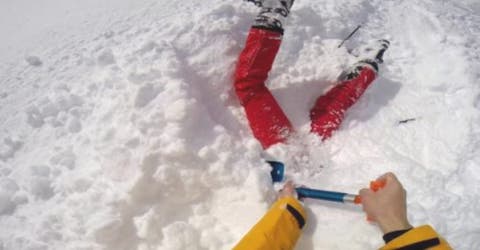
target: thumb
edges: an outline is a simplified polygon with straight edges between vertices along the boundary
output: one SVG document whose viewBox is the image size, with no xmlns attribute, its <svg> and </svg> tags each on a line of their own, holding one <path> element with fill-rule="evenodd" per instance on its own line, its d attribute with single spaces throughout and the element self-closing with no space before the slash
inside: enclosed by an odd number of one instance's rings
<svg viewBox="0 0 480 250">
<path fill-rule="evenodd" d="M 359 195 L 363 198 L 370 196 L 373 192 L 372 190 L 367 188 L 364 188 L 359 191 Z"/>
</svg>

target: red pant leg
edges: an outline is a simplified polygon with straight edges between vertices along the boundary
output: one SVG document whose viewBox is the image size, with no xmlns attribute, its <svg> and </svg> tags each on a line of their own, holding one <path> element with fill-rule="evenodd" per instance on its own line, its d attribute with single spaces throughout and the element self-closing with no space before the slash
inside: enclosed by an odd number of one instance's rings
<svg viewBox="0 0 480 250">
<path fill-rule="evenodd" d="M 290 122 L 270 92 L 265 85 L 265 82 L 281 43 L 282 35 L 279 33 L 262 29 L 252 28 L 247 39 L 245 47 L 239 57 L 235 75 L 234 88 L 239 99 L 246 112 L 247 117 L 254 136 L 258 139 L 264 148 L 268 147 L 279 142 L 283 142 L 293 129 Z"/>
<path fill-rule="evenodd" d="M 376 74 L 370 67 L 364 67 L 356 78 L 342 82 L 334 87 L 324 95 L 318 98 L 310 113 L 311 123 L 311 131 L 319 135 L 324 139 L 329 138 L 336 129 L 338 129 L 344 117 L 346 110 L 352 106 L 360 97 L 375 78 Z"/>
</svg>

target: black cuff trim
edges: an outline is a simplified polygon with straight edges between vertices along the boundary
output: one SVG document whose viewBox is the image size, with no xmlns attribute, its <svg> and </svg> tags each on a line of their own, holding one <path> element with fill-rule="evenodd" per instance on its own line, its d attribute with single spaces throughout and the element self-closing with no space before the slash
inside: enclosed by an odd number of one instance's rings
<svg viewBox="0 0 480 250">
<path fill-rule="evenodd" d="M 288 204 L 287 204 L 286 208 L 293 216 L 297 221 L 300 229 L 302 229 L 303 228 L 305 224 L 305 220 L 302 215 L 301 215 L 299 211 L 298 211 L 292 206 Z"/>
<path fill-rule="evenodd" d="M 377 62 L 370 60 L 366 59 L 368 60 L 363 60 L 359 62 L 364 63 L 370 64 L 373 67 L 377 73 L 379 69 L 378 64 Z"/>
<path fill-rule="evenodd" d="M 431 239 L 423 241 L 406 246 L 399 248 L 396 249 L 398 250 L 424 250 L 434 246 L 436 246 L 440 244 L 440 240 L 438 238 L 434 238 L 432 239 Z"/>
<path fill-rule="evenodd" d="M 388 243 L 394 239 L 398 237 L 411 230 L 411 227 L 410 229 L 402 230 L 401 230 L 390 232 L 384 235 L 383 238 L 386 244 L 387 243 Z"/>
<path fill-rule="evenodd" d="M 284 29 L 280 28 L 267 27 L 258 25 L 253 25 L 252 28 L 259 29 L 261 29 L 271 31 L 278 33 L 282 35 L 284 34 Z"/>
</svg>

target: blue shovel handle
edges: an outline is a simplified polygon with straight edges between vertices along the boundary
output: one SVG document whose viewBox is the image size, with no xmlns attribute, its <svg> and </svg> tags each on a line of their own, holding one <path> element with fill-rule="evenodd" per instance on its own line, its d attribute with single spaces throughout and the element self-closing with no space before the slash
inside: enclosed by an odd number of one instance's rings
<svg viewBox="0 0 480 250">
<path fill-rule="evenodd" d="M 343 203 L 348 202 L 357 204 L 361 203 L 358 197 L 359 196 L 346 193 L 329 191 L 314 189 L 306 188 L 303 187 L 299 188 L 295 188 L 299 198 L 308 198 L 324 200 Z M 272 168 L 271 173 L 271 177 L 273 182 L 282 182 L 284 177 L 285 166 L 282 162 L 274 161 L 268 161 Z"/>
<path fill-rule="evenodd" d="M 330 191 L 306 188 L 300 187 L 302 188 L 296 188 L 296 192 L 297 192 L 299 198 L 310 198 L 330 201 L 337 202 L 345 203 L 348 202 L 353 203 L 357 203 L 357 195 L 354 195 L 346 193 Z"/>
</svg>

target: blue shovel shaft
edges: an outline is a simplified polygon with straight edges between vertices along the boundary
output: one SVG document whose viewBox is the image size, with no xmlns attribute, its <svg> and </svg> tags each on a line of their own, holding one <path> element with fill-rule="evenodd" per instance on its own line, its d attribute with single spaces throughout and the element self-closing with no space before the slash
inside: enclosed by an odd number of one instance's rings
<svg viewBox="0 0 480 250">
<path fill-rule="evenodd" d="M 336 202 L 360 204 L 361 202 L 360 198 L 356 195 L 338 192 L 319 190 L 315 189 L 303 188 L 295 188 L 299 198 L 309 198 L 318 199 Z M 282 162 L 274 161 L 266 161 L 271 165 L 272 169 L 270 174 L 273 182 L 281 182 L 284 177 L 285 166 Z"/>
<path fill-rule="evenodd" d="M 345 193 L 329 191 L 313 189 L 305 188 L 296 188 L 296 192 L 297 192 L 299 198 L 310 198 L 331 201 L 335 202 L 348 203 L 357 203 L 356 200 L 356 195 Z"/>
</svg>

